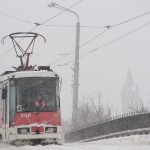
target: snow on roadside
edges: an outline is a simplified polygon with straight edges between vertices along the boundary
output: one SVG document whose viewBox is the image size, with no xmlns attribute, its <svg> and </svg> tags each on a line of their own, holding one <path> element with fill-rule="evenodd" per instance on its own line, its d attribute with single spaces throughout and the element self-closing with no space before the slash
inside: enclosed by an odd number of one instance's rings
<svg viewBox="0 0 150 150">
<path fill-rule="evenodd" d="M 72 143 L 61 145 L 48 145 L 44 146 L 40 145 L 34 146 L 28 146 L 30 145 L 18 147 L 8 145 L 5 147 L 1 147 L 1 144 L 0 146 L 0 150 L 150 150 L 150 135 L 134 135 L 130 136 L 117 138 L 107 139 L 97 141 L 82 143 Z"/>
<path fill-rule="evenodd" d="M 104 144 L 140 144 L 138 143 L 143 144 L 150 144 L 150 134 L 148 135 L 134 135 L 122 137 L 117 138 L 105 139 L 97 141 L 94 141 L 90 143 L 94 143 L 97 144 L 95 143 Z"/>
</svg>

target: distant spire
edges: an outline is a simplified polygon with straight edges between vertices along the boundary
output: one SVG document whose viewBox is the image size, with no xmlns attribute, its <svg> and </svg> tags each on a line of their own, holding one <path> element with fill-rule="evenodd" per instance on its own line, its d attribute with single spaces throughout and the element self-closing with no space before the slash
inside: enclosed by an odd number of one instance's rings
<svg viewBox="0 0 150 150">
<path fill-rule="evenodd" d="M 126 85 L 128 88 L 134 86 L 134 82 L 131 71 L 132 70 L 128 69 L 128 72 L 126 80 Z"/>
<path fill-rule="evenodd" d="M 126 81 L 124 85 L 121 93 L 122 105 L 122 113 L 127 113 L 131 112 L 131 107 L 133 108 L 137 107 L 139 99 L 139 92 L 138 88 L 135 84 L 132 76 L 131 70 L 129 69 L 127 74 Z"/>
</svg>

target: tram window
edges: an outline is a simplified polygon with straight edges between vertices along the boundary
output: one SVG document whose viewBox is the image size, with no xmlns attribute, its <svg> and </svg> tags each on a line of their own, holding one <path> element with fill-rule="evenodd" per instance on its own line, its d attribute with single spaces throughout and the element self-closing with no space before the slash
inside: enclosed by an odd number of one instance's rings
<svg viewBox="0 0 150 150">
<path fill-rule="evenodd" d="M 10 83 L 11 86 L 14 86 L 15 85 L 15 81 L 13 80 L 11 80 Z"/>
<path fill-rule="evenodd" d="M 6 99 L 7 93 L 7 89 L 4 89 L 3 87 L 2 92 L 2 99 Z"/>
<path fill-rule="evenodd" d="M 61 107 L 60 106 L 60 102 L 59 89 L 59 80 L 56 80 L 56 98 L 57 108 Z"/>
<path fill-rule="evenodd" d="M 37 99 L 38 95 L 40 95 L 42 96 L 44 101 L 46 105 L 45 104 L 45 109 L 41 110 L 42 111 L 56 111 L 57 106 L 56 103 L 56 99 L 58 99 L 59 98 L 55 98 L 60 94 L 56 92 L 56 78 L 47 78 L 49 77 L 44 78 L 40 78 L 36 77 L 38 78 L 26 78 L 16 79 L 16 84 L 17 102 L 17 111 L 20 112 L 22 111 L 23 112 L 35 111 L 35 102 Z M 58 88 L 59 90 L 59 87 Z"/>
<path fill-rule="evenodd" d="M 0 111 L 3 107 L 3 102 L 1 97 L 0 100 Z M 2 84 L 0 82 L 0 95 L 2 95 Z"/>
<path fill-rule="evenodd" d="M 10 109 L 9 113 L 11 114 L 9 114 L 10 116 L 9 118 L 10 120 L 9 119 L 10 123 L 11 124 L 16 112 L 16 94 L 15 81 L 13 85 L 12 83 L 11 85 L 12 81 L 10 81 L 10 85 L 9 94 L 10 92 L 9 99 L 10 97 L 9 104 L 9 111 Z"/>
</svg>

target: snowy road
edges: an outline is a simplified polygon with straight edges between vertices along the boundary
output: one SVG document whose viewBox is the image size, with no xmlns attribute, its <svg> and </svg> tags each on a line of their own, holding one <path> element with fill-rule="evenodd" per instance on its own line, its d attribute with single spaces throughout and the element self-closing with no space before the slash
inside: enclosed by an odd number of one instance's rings
<svg viewBox="0 0 150 150">
<path fill-rule="evenodd" d="M 51 145 L 43 146 L 39 145 L 35 146 L 25 146 L 17 147 L 3 144 L 2 142 L 0 145 L 0 150 L 150 150 L 150 135 L 136 135 L 132 136 L 119 138 L 116 138 L 104 140 L 97 141 L 93 142 L 85 143 L 76 143 L 60 145 Z"/>
</svg>

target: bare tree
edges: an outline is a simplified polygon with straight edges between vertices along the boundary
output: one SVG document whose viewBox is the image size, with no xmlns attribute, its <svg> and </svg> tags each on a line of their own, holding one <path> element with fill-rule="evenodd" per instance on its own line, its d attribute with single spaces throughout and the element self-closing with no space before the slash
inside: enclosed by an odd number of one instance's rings
<svg viewBox="0 0 150 150">
<path fill-rule="evenodd" d="M 134 106 L 130 105 L 129 108 L 131 112 L 137 112 L 135 113 L 145 112 L 149 111 L 149 108 L 143 104 L 143 100 L 140 98 L 139 98 L 137 106 Z"/>
<path fill-rule="evenodd" d="M 99 91 L 92 95 L 93 94 L 87 94 L 85 97 L 84 95 L 81 102 L 81 100 L 79 101 L 78 112 L 78 117 L 77 115 L 78 120 L 77 123 L 78 127 L 85 126 L 95 122 L 99 121 L 99 122 L 108 118 L 111 116 L 111 108 L 107 106 L 105 109 L 103 105 L 102 106 L 101 98 L 102 94 L 101 91 Z M 68 121 L 64 121 L 63 123 L 65 130 L 66 131 L 67 131 L 73 128 L 72 124 L 72 120 L 71 119 Z"/>
<path fill-rule="evenodd" d="M 64 132 L 68 131 L 72 129 L 72 124 L 71 119 L 65 120 L 63 118 L 62 123 L 62 127 Z"/>
<path fill-rule="evenodd" d="M 85 102 L 85 97 L 83 97 L 83 99 L 80 103 L 78 110 L 78 125 L 80 126 L 89 124 L 97 121 L 101 121 L 111 116 L 111 110 L 110 108 L 104 109 L 104 107 L 101 102 L 101 95 L 102 97 L 101 91 L 93 95 L 91 94 L 86 96 L 86 100 Z"/>
</svg>

